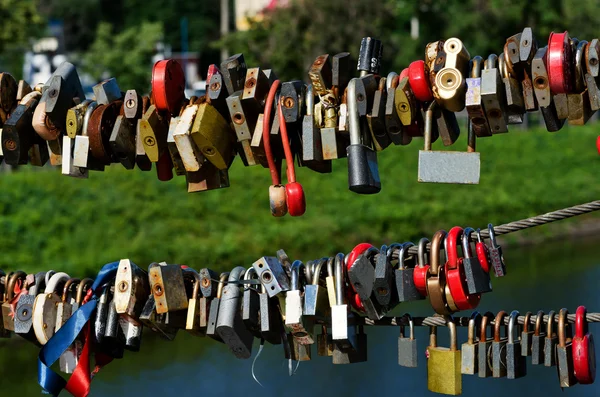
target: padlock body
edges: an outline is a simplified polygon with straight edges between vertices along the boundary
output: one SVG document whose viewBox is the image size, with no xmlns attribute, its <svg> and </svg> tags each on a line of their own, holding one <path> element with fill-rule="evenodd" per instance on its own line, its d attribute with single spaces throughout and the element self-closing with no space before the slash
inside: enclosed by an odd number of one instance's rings
<svg viewBox="0 0 600 397">
<path fill-rule="evenodd" d="M 517 379 L 523 377 L 527 375 L 526 356 L 522 356 L 522 349 L 521 345 L 518 341 L 517 343 L 507 343 L 506 348 L 506 363 L 507 379 Z"/>
<path fill-rule="evenodd" d="M 573 356 L 572 343 L 568 342 L 564 347 L 558 346 L 556 348 L 556 357 L 558 374 L 561 388 L 564 387 L 570 387 L 578 383 L 577 379 L 575 375 L 573 361 Z"/>
<path fill-rule="evenodd" d="M 453 351 L 442 347 L 433 347 L 429 346 L 427 350 L 429 354 L 429 358 L 427 363 L 428 385 L 428 390 L 437 393 L 453 395 L 457 395 L 461 393 L 462 389 L 461 366 L 461 352 L 457 350 Z"/>
<path fill-rule="evenodd" d="M 352 144 L 347 147 L 348 165 L 348 175 L 349 189 L 355 193 L 364 194 L 377 194 L 381 189 L 381 185 L 376 152 L 370 148 L 361 144 Z"/>
<path fill-rule="evenodd" d="M 395 270 L 395 274 L 396 288 L 399 302 L 405 302 L 419 300 L 425 299 L 418 290 L 415 285 L 414 280 L 414 268 L 402 268 Z"/>
<path fill-rule="evenodd" d="M 398 337 L 398 365 L 405 367 L 416 368 L 418 363 L 417 340 L 403 337 Z"/>
<path fill-rule="evenodd" d="M 471 294 L 477 294 L 491 292 L 492 290 L 489 273 L 485 272 L 477 258 L 463 258 L 463 265 L 467 283 L 468 293 Z"/>
<path fill-rule="evenodd" d="M 507 340 L 502 338 L 500 342 L 492 341 L 492 377 L 497 378 L 505 377 L 507 373 L 506 362 L 506 348 Z"/>
<path fill-rule="evenodd" d="M 461 348 L 461 352 L 462 356 L 461 361 L 461 374 L 473 375 L 478 374 L 479 370 L 478 350 L 478 344 L 474 343 L 464 343 Z"/>
<path fill-rule="evenodd" d="M 491 341 L 478 342 L 478 377 L 482 378 L 492 377 L 492 371 L 491 360 L 490 356 L 492 352 L 492 341 Z"/>
</svg>

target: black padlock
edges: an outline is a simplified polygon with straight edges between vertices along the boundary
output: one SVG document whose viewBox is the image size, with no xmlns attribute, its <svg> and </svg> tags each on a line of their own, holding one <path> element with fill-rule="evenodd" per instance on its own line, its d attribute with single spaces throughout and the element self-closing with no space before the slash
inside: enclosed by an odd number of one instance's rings
<svg viewBox="0 0 600 397">
<path fill-rule="evenodd" d="M 361 43 L 357 68 L 361 76 L 371 73 L 374 74 L 379 74 L 383 50 L 383 46 L 380 40 L 370 37 L 364 37 L 361 42 Z"/>
<path fill-rule="evenodd" d="M 398 302 L 398 300 L 395 286 L 394 271 L 391 262 L 392 258 L 392 254 L 395 249 L 399 249 L 403 246 L 397 243 L 393 243 L 389 247 L 383 246 L 380 251 L 375 257 L 376 264 L 375 267 L 375 277 L 373 287 L 375 298 L 380 305 L 388 310 L 394 307 Z"/>
<path fill-rule="evenodd" d="M 462 240 L 462 249 L 464 257 L 462 260 L 467 283 L 468 291 L 469 294 L 475 294 L 491 292 L 492 288 L 489 273 L 483 269 L 477 257 L 472 255 L 472 252 L 470 244 L 470 235 L 476 231 L 472 228 L 468 227 L 464 229 Z"/>
<path fill-rule="evenodd" d="M 415 246 L 411 241 L 403 244 L 398 254 L 398 267 L 395 271 L 396 288 L 399 302 L 403 302 L 421 300 L 425 298 L 418 290 L 414 282 L 414 272 L 416 264 L 416 257 L 413 257 L 411 266 L 407 266 L 405 261 L 409 248 Z"/>
<path fill-rule="evenodd" d="M 358 79 L 353 78 L 348 85 L 347 96 L 350 133 L 350 144 L 347 148 L 349 189 L 355 193 L 364 194 L 374 194 L 379 192 L 381 188 L 376 152 L 370 147 L 363 144 L 363 138 L 365 137 L 358 112 L 358 102 L 367 100 L 365 92 L 357 92 Z"/>
</svg>

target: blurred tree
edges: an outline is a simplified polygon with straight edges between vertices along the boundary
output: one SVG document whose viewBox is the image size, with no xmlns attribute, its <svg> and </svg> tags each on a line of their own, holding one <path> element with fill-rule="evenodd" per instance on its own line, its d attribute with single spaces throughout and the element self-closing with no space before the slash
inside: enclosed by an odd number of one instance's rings
<svg viewBox="0 0 600 397">
<path fill-rule="evenodd" d="M 151 60 L 155 50 L 156 43 L 161 39 L 163 32 L 161 24 L 157 23 L 144 22 L 139 26 L 128 28 L 119 33 L 115 33 L 111 24 L 103 22 L 98 25 L 95 39 L 87 52 L 83 57 L 83 68 L 95 78 L 100 80 L 109 76 L 117 76 L 119 84 L 123 90 L 130 89 L 135 89 L 146 94 L 149 90 L 151 77 Z"/>
</svg>

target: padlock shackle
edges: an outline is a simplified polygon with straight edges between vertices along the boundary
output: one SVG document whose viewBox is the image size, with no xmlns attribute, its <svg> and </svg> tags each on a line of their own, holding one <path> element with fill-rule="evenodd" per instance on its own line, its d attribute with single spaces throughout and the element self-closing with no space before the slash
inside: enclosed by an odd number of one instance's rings
<svg viewBox="0 0 600 397">
<path fill-rule="evenodd" d="M 381 247 L 381 253 L 385 253 L 388 262 L 391 262 L 394 251 L 397 250 L 399 251 L 402 248 L 403 244 L 399 243 L 392 243 L 392 244 L 386 247 L 385 245 Z"/>
<path fill-rule="evenodd" d="M 501 76 L 504 80 L 510 78 L 509 69 L 507 63 L 506 57 L 504 52 L 498 56 L 498 63 Z"/>
<path fill-rule="evenodd" d="M 314 266 L 313 271 L 311 282 L 312 285 L 319 285 L 319 283 L 320 277 L 324 267 L 323 265 L 328 262 L 328 258 L 320 258 Z"/>
<path fill-rule="evenodd" d="M 535 336 L 540 336 L 542 331 L 543 319 L 543 317 L 545 313 L 541 310 L 537 312 L 534 333 Z"/>
<path fill-rule="evenodd" d="M 484 64 L 484 70 L 488 70 L 497 68 L 498 58 L 499 57 L 495 54 L 490 54 L 486 60 Z"/>
<path fill-rule="evenodd" d="M 295 291 L 300 290 L 299 282 L 300 274 L 301 270 L 304 270 L 305 266 L 303 262 L 299 260 L 295 260 L 292 264 L 291 269 L 291 276 L 290 289 L 291 291 Z"/>
<path fill-rule="evenodd" d="M 476 328 L 479 321 L 479 326 L 481 327 L 482 316 L 481 315 L 478 311 L 474 311 L 471 315 L 468 325 L 468 338 L 467 343 L 471 345 L 475 343 L 476 333 Z"/>
<path fill-rule="evenodd" d="M 350 144 L 355 145 L 362 144 L 362 139 L 361 135 L 360 122 L 358 111 L 357 96 L 357 90 L 356 86 L 359 80 L 358 78 L 352 78 L 349 83 L 347 89 L 347 97 L 348 119 L 349 126 Z M 364 97 L 363 100 L 367 100 Z"/>
<path fill-rule="evenodd" d="M 492 245 L 492 247 L 497 247 L 498 245 L 496 238 L 496 237 L 493 224 L 489 223 L 488 226 L 488 228 L 489 238 Z"/>
<path fill-rule="evenodd" d="M 221 298 L 224 285 L 228 278 L 230 273 L 228 272 L 223 272 L 225 273 L 221 273 L 219 280 L 219 285 L 218 283 L 216 298 L 220 299 Z"/>
<path fill-rule="evenodd" d="M 393 86 L 394 80 L 398 75 L 397 73 L 392 71 L 393 72 L 389 72 L 386 78 L 386 91 L 388 91 L 388 92 L 392 89 L 397 87 L 399 79 L 396 79 L 395 82 L 396 86 Z"/>
<path fill-rule="evenodd" d="M 433 126 L 434 114 L 437 107 L 437 101 L 432 101 L 428 107 L 425 114 L 424 138 L 424 151 L 431 151 Z"/>
<path fill-rule="evenodd" d="M 20 279 L 23 283 L 28 275 L 23 271 L 20 270 L 13 273 L 7 278 L 5 290 L 5 302 L 10 302 L 14 298 L 15 294 L 15 289 L 17 285 L 17 281 Z"/>
<path fill-rule="evenodd" d="M 327 272 L 328 276 L 334 278 L 335 280 L 335 268 L 334 270 L 335 257 L 331 257 L 327 259 Z"/>
<path fill-rule="evenodd" d="M 452 351 L 457 351 L 458 349 L 457 334 L 457 330 L 456 325 L 452 316 L 444 316 L 446 319 L 446 324 L 449 330 L 450 340 L 450 346 L 449 350 Z"/>
<path fill-rule="evenodd" d="M 45 288 L 45 278 L 46 272 L 39 272 L 35 274 L 34 279 L 34 283 L 31 287 L 30 285 L 29 293 L 30 295 L 35 296 Z"/>
<path fill-rule="evenodd" d="M 281 97 L 278 103 L 278 112 L 279 124 L 281 139 L 286 161 L 286 165 L 287 183 L 296 183 L 296 177 L 294 161 L 289 138 L 287 130 L 287 123 L 285 119 L 285 115 L 283 113 L 282 102 L 285 98 Z"/>
<path fill-rule="evenodd" d="M 558 345 L 563 348 L 566 347 L 567 339 L 567 334 L 566 330 L 568 326 L 568 322 L 567 318 L 568 314 L 568 310 L 566 308 L 562 308 L 559 312 L 558 319 Z"/>
<path fill-rule="evenodd" d="M 500 342 L 501 340 L 501 326 L 504 325 L 504 318 L 508 316 L 508 315 L 505 311 L 502 311 L 498 312 L 495 318 L 494 331 L 494 341 L 496 342 Z"/>
<path fill-rule="evenodd" d="M 530 323 L 532 314 L 533 313 L 529 311 L 525 313 L 524 317 L 523 328 L 523 332 L 530 332 Z"/>
<path fill-rule="evenodd" d="M 577 45 L 575 56 L 574 80 L 575 84 L 575 93 L 580 93 L 584 91 L 586 86 L 585 81 L 585 74 L 587 71 L 584 64 L 585 54 L 588 42 L 582 39 Z"/>
<path fill-rule="evenodd" d="M 344 281 L 345 276 L 344 269 L 344 261 L 345 257 L 343 253 L 338 253 L 335 257 L 335 277 L 336 295 L 336 299 L 337 305 L 343 305 L 345 296 L 344 295 Z"/>
<path fill-rule="evenodd" d="M 92 285 L 94 281 L 93 279 L 89 278 L 83 278 L 78 285 L 76 297 L 76 304 L 77 302 L 80 306 L 85 296 L 84 292 L 87 292 Z"/>
<path fill-rule="evenodd" d="M 446 249 L 447 261 L 446 265 L 448 269 L 452 270 L 458 268 L 458 244 L 461 240 L 463 233 L 463 228 L 456 226 L 451 228 L 446 239 L 447 248 Z"/>
<path fill-rule="evenodd" d="M 270 134 L 271 124 L 270 126 L 271 115 L 277 92 L 281 84 L 280 80 L 275 80 L 271 85 L 270 89 L 265 102 L 263 125 L 262 137 L 264 149 L 268 164 L 272 180 L 272 185 L 277 186 L 281 184 L 280 176 L 278 171 L 272 151 L 270 138 Z"/>
<path fill-rule="evenodd" d="M 246 271 L 246 268 L 245 268 L 241 266 L 236 266 L 229 274 L 228 279 L 228 283 L 238 283 L 242 278 Z"/>
<path fill-rule="evenodd" d="M 253 266 L 250 266 L 246 271 L 244 275 L 243 280 L 251 280 L 255 278 L 258 279 L 258 276 Z M 258 285 L 254 287 L 253 288 L 251 284 L 244 284 L 244 290 L 254 289 L 254 290 L 258 291 Z"/>
<path fill-rule="evenodd" d="M 189 274 L 192 278 L 193 280 L 192 299 L 196 299 L 200 293 L 201 279 L 201 278 L 198 272 L 193 269 L 189 268 L 184 270 L 184 277 Z"/>
<path fill-rule="evenodd" d="M 518 331 L 518 318 L 520 314 L 517 310 L 513 310 L 510 314 L 508 326 L 508 343 L 509 343 L 513 344 L 515 340 L 514 336 L 515 328 L 517 328 L 517 333 Z"/>
<path fill-rule="evenodd" d="M 89 121 L 94 111 L 99 105 L 96 101 L 91 101 L 93 102 L 89 103 L 86 109 L 84 116 L 82 126 L 81 133 L 80 135 L 84 136 L 88 136 L 88 131 Z"/>
<path fill-rule="evenodd" d="M 414 322 L 412 317 L 410 313 L 404 313 L 401 318 L 407 318 L 409 323 L 409 338 L 410 340 L 414 340 Z M 404 336 L 404 330 L 405 326 L 401 324 L 400 329 L 400 333 L 403 338 Z"/>
<path fill-rule="evenodd" d="M 313 90 L 313 85 L 309 84 L 306 89 L 305 94 L 306 111 L 305 114 L 307 116 L 312 116 L 313 114 L 315 102 Z"/>
<path fill-rule="evenodd" d="M 68 274 L 63 272 L 59 272 L 59 273 L 54 274 L 47 283 L 44 292 L 45 294 L 57 292 L 61 289 L 59 288 L 65 284 L 70 278 Z"/>
<path fill-rule="evenodd" d="M 61 299 L 62 303 L 66 303 L 67 299 L 69 293 L 71 288 L 78 285 L 81 281 L 79 278 L 70 278 L 70 279 L 66 281 L 64 285 Z"/>
<path fill-rule="evenodd" d="M 463 231 L 462 238 L 462 249 L 463 255 L 465 259 L 469 259 L 472 258 L 472 252 L 470 242 L 471 235 L 476 231 L 474 229 L 470 227 L 466 227 Z"/>
<path fill-rule="evenodd" d="M 586 318 L 587 310 L 585 306 L 579 306 L 576 311 L 575 326 L 575 336 L 578 338 L 583 338 L 589 332 L 588 327 L 588 323 Z"/>
<path fill-rule="evenodd" d="M 432 239 L 431 245 L 430 256 L 430 265 L 429 272 L 431 276 L 438 276 L 440 272 L 440 253 L 442 242 L 446 237 L 447 235 L 446 231 L 442 230 L 438 230 L 434 235 Z"/>
<path fill-rule="evenodd" d="M 427 263 L 425 259 L 425 255 L 427 254 L 427 245 L 430 241 L 426 237 L 422 237 L 418 244 L 418 266 L 420 267 L 424 267 Z"/>
<path fill-rule="evenodd" d="M 555 311 L 551 310 L 548 314 L 547 328 L 546 331 L 546 338 L 552 338 L 553 334 L 556 334 L 552 332 L 554 327 L 553 327 L 555 315 Z"/>
<path fill-rule="evenodd" d="M 483 59 L 481 56 L 477 55 L 470 60 L 470 72 L 469 77 L 472 78 L 481 78 L 481 72 L 483 68 Z"/>
<path fill-rule="evenodd" d="M 407 242 L 401 245 L 403 246 L 400 249 L 398 256 L 398 269 L 408 269 L 406 268 L 408 267 L 404 266 L 405 256 L 409 249 L 415 245 L 411 242 Z"/>
<path fill-rule="evenodd" d="M 495 320 L 494 319 L 494 315 L 493 313 L 488 311 L 482 316 L 480 334 L 480 343 L 482 342 L 486 342 L 487 340 L 486 329 L 487 331 L 488 324 L 491 325 L 491 321 Z M 493 329 L 492 332 L 493 334 Z"/>
</svg>

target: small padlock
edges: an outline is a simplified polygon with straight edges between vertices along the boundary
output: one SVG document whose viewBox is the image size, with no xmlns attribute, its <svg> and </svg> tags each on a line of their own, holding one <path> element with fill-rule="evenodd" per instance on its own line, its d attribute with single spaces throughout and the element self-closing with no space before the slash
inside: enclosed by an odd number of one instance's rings
<svg viewBox="0 0 600 397">
<path fill-rule="evenodd" d="M 398 296 L 396 291 L 394 270 L 391 263 L 394 250 L 399 250 L 403 244 L 393 243 L 389 247 L 383 246 L 378 254 L 375 255 L 375 269 L 373 289 L 375 298 L 380 306 L 387 311 L 394 307 L 398 304 Z"/>
<path fill-rule="evenodd" d="M 532 365 L 539 365 L 544 363 L 544 344 L 545 334 L 542 329 L 543 323 L 544 312 L 540 310 L 536 316 L 536 320 L 534 333 L 532 337 L 532 343 L 531 347 L 532 353 Z"/>
<path fill-rule="evenodd" d="M 526 357 L 522 353 L 522 346 L 521 341 L 515 340 L 515 334 L 518 334 L 518 322 L 519 312 L 515 310 L 511 312 L 508 325 L 508 341 L 506 345 L 506 370 L 508 379 L 515 379 L 523 377 L 527 374 Z"/>
<path fill-rule="evenodd" d="M 193 286 L 192 293 L 189 299 L 186 321 L 186 330 L 191 334 L 195 336 L 205 336 L 206 328 L 200 326 L 200 287 L 202 282 L 199 273 L 192 269 L 186 269 L 186 275 L 191 274 L 193 281 Z"/>
<path fill-rule="evenodd" d="M 400 334 L 398 340 L 398 362 L 400 366 L 415 368 L 418 366 L 418 354 L 417 341 L 414 335 L 414 325 L 412 317 L 408 312 L 401 317 L 407 319 L 409 324 L 409 336 L 405 337 L 405 325 L 400 325 Z"/>
<path fill-rule="evenodd" d="M 483 68 L 483 59 L 479 56 L 475 56 L 471 61 L 470 74 L 466 81 L 467 90 L 465 100 L 465 104 L 474 133 L 479 137 L 484 137 L 492 135 L 483 104 L 481 93 L 481 72 Z"/>
<path fill-rule="evenodd" d="M 415 286 L 421 295 L 421 296 L 426 297 L 427 295 L 427 275 L 429 267 L 425 258 L 427 245 L 429 243 L 429 239 L 423 238 L 419 241 L 418 248 L 417 265 L 415 268 L 413 275 L 413 279 Z"/>
<path fill-rule="evenodd" d="M 490 257 L 492 264 L 496 277 L 501 277 L 506 275 L 506 267 L 503 256 L 502 248 L 497 242 L 495 233 L 492 223 L 488 224 L 488 229 L 490 241 L 489 251 Z"/>
<path fill-rule="evenodd" d="M 578 381 L 574 372 L 573 352 L 571 328 L 567 318 L 568 312 L 566 308 L 562 308 L 559 313 L 558 326 L 558 344 L 556 347 L 556 353 L 557 371 L 561 388 L 574 386 Z"/>
<path fill-rule="evenodd" d="M 489 273 L 485 271 L 477 257 L 472 257 L 471 244 L 470 245 L 471 234 L 476 231 L 472 228 L 468 227 L 464 229 L 462 239 L 462 248 L 464 257 L 462 258 L 462 262 L 466 278 L 468 290 L 468 294 L 475 294 L 491 292 L 492 288 Z"/>
<path fill-rule="evenodd" d="M 62 301 L 59 294 L 70 277 L 65 273 L 55 273 L 46 284 L 44 293 L 38 295 L 35 300 L 32 311 L 32 323 L 36 338 L 40 344 L 45 345 L 55 333 L 58 303 Z"/>
<path fill-rule="evenodd" d="M 327 288 L 321 285 L 321 283 L 324 266 L 329 260 L 326 258 L 322 258 L 314 263 L 314 268 L 310 284 L 305 285 L 304 292 L 304 316 L 330 317 L 330 307 L 327 301 Z"/>
<path fill-rule="evenodd" d="M 260 301 L 259 296 L 260 286 L 258 289 L 249 282 L 258 281 L 255 269 L 251 267 L 246 270 L 244 277 L 244 282 L 242 304 L 242 319 L 246 328 L 256 337 L 260 339 L 261 337 L 260 322 Z"/>
<path fill-rule="evenodd" d="M 501 311 L 496 314 L 494 329 L 494 339 L 491 346 L 492 368 L 492 374 L 494 378 L 499 378 L 507 376 L 506 353 L 506 345 L 508 341 L 508 326 L 504 326 L 504 321 L 504 318 L 509 315 L 504 311 Z M 501 328 L 503 325 L 505 330 L 505 336 L 501 338 Z"/>
<path fill-rule="evenodd" d="M 160 314 L 188 309 L 188 298 L 185 290 L 183 273 L 180 265 L 151 266 L 148 273 L 150 281 L 150 286 L 156 302 L 156 312 Z"/>
<path fill-rule="evenodd" d="M 473 375 L 478 374 L 479 370 L 478 367 L 479 363 L 478 354 L 478 342 L 476 336 L 476 329 L 478 321 L 480 327 L 481 325 L 482 316 L 476 311 L 471 316 L 468 325 L 468 337 L 467 342 L 463 343 L 461 349 L 461 374 Z"/>
<path fill-rule="evenodd" d="M 239 53 L 230 57 L 221 63 L 220 68 L 227 89 L 230 95 L 237 91 L 243 90 L 247 72 L 247 68 L 243 54 Z"/>
<path fill-rule="evenodd" d="M 409 260 L 413 263 L 409 266 L 406 262 L 408 260 L 406 257 L 409 249 L 415 245 L 411 241 L 403 244 L 398 253 L 398 267 L 395 271 L 396 290 L 399 302 L 405 302 L 425 299 L 424 298 L 416 287 L 414 280 L 414 274 L 417 263 L 416 258 L 414 256 Z"/>
<path fill-rule="evenodd" d="M 216 329 L 218 318 L 219 311 L 223 288 L 229 276 L 230 272 L 225 272 L 220 275 L 217 289 L 216 296 L 212 299 L 209 311 L 209 315 L 207 328 L 206 335 L 220 342 L 224 342 L 221 337 L 217 332 Z"/>
<path fill-rule="evenodd" d="M 313 331 L 314 325 L 311 320 L 303 318 L 303 302 L 302 297 L 303 293 L 300 280 L 300 273 L 304 271 L 304 264 L 300 261 L 293 261 L 291 273 L 291 290 L 287 292 L 285 302 L 285 325 L 291 329 L 291 334 L 298 343 L 303 344 L 314 344 Z"/>
<path fill-rule="evenodd" d="M 525 315 L 524 318 L 520 341 L 521 341 L 521 354 L 524 356 L 532 356 L 532 343 L 534 332 L 531 328 L 531 317 L 532 313 L 528 311 Z"/>
<path fill-rule="evenodd" d="M 57 315 L 55 326 L 55 332 L 57 332 L 66 322 L 71 316 L 73 312 L 72 309 L 72 305 L 75 301 L 77 288 L 81 280 L 76 278 L 71 278 L 64 284 L 61 301 L 57 305 L 56 311 Z"/>
<path fill-rule="evenodd" d="M 506 92 L 503 86 L 500 72 L 497 66 L 498 57 L 494 54 L 490 54 L 485 62 L 484 69 L 481 74 L 481 95 L 484 107 L 492 134 L 503 133 L 508 132 L 508 115 L 506 107 Z"/>
<path fill-rule="evenodd" d="M 437 346 L 437 327 L 430 327 L 430 345 L 426 348 L 429 355 L 427 364 L 428 386 L 428 390 L 438 393 L 452 395 L 459 395 L 462 391 L 461 364 L 461 353 L 458 349 L 457 342 L 456 326 L 451 317 L 447 317 L 446 320 L 450 335 L 450 348 L 445 348 Z"/>
<path fill-rule="evenodd" d="M 518 80 L 511 75 L 508 69 L 506 57 L 504 53 L 498 57 L 499 67 L 502 77 L 503 82 L 505 87 L 507 104 L 508 122 L 510 124 L 521 124 L 523 121 L 523 116 L 525 112 L 525 107 L 521 85 Z"/>
<path fill-rule="evenodd" d="M 558 343 L 558 337 L 555 331 L 554 323 L 555 319 L 555 312 L 551 310 L 548 314 L 547 327 L 546 334 L 544 340 L 544 347 L 543 351 L 544 355 L 544 365 L 547 367 L 556 366 L 556 347 Z"/>
<path fill-rule="evenodd" d="M 572 342 L 572 350 L 574 374 L 580 384 L 591 384 L 595 382 L 596 370 L 595 347 L 593 335 L 589 332 L 587 318 L 587 309 L 583 306 L 579 306 L 576 311 L 575 328 L 575 335 Z"/>
<path fill-rule="evenodd" d="M 483 316 L 481 322 L 481 328 L 478 346 L 478 376 L 481 378 L 491 377 L 493 373 L 492 368 L 492 357 L 493 329 L 492 330 L 492 338 L 487 338 L 487 332 L 486 332 L 488 324 L 489 324 L 491 328 L 491 323 L 494 319 L 494 315 L 490 312 L 486 312 Z"/>
</svg>

